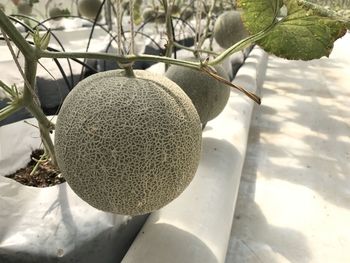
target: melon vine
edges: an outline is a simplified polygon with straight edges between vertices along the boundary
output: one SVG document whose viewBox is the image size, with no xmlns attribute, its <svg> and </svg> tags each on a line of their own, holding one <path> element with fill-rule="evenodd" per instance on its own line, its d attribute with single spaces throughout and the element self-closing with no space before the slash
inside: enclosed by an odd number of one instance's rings
<svg viewBox="0 0 350 263">
<path fill-rule="evenodd" d="M 104 211 L 133 215 L 151 212 L 167 204 L 179 196 L 190 183 L 197 169 L 200 154 L 201 136 L 200 122 L 204 123 L 213 118 L 221 111 L 226 103 L 231 87 L 235 87 L 256 101 L 260 101 L 257 96 L 228 82 L 218 65 L 232 54 L 254 44 L 260 45 L 266 51 L 287 59 L 310 60 L 330 55 L 334 41 L 344 35 L 349 27 L 349 17 L 343 16 L 344 12 L 334 12 L 321 6 L 301 0 L 241 0 L 224 2 L 213 0 L 209 2 L 180 0 L 174 1 L 161 0 L 148 9 L 148 2 L 137 0 L 129 1 L 113 0 L 110 11 L 116 24 L 109 24 L 113 32 L 109 32 L 118 45 L 118 53 L 86 52 L 72 52 L 60 51 L 50 48 L 50 32 L 39 32 L 39 23 L 36 28 L 25 27 L 32 34 L 29 41 L 18 31 L 12 22 L 16 18 L 8 16 L 0 8 L 0 27 L 3 39 L 11 49 L 11 42 L 25 58 L 25 65 L 23 70 L 24 88 L 22 93 L 13 83 L 0 82 L 0 86 L 10 102 L 6 107 L 0 110 L 0 121 L 24 107 L 37 119 L 45 151 L 53 164 L 58 165 L 71 187 L 80 197 L 93 206 Z M 38 64 L 42 58 L 93 59 L 117 61 L 122 69 L 96 74 L 79 82 L 64 102 L 58 116 L 57 125 L 51 122 L 39 105 L 35 93 L 35 83 Z M 165 56 L 136 54 L 134 37 L 149 21 L 162 32 L 161 39 L 166 38 Z M 167 74 L 174 82 L 163 76 L 155 76 L 143 71 L 133 70 L 132 65 L 138 61 L 160 62 L 171 65 Z M 93 0 L 79 0 L 77 8 L 83 16 L 94 19 L 107 1 Z M 177 41 L 179 24 L 189 26 L 194 31 L 195 47 L 186 47 Z M 191 50 L 197 59 L 188 61 L 176 58 L 175 53 L 178 48 Z M 31 14 L 34 0 L 23 1 L 28 5 L 21 6 L 20 1 L 13 1 L 20 14 Z M 126 39 L 121 23 L 127 12 L 130 16 L 130 39 Z M 191 84 L 198 76 L 210 85 L 203 90 Z M 211 49 L 214 38 L 225 50 L 219 52 Z M 218 99 L 210 102 L 203 92 L 216 93 Z M 189 72 L 190 84 L 180 83 L 186 77 L 179 72 Z M 61 11 L 56 8 L 48 14 L 53 17 Z M 56 132 L 55 145 L 50 137 L 52 132 Z M 175 82 L 179 83 L 191 98 L 187 96 Z M 144 24 L 136 29 L 143 17 Z M 213 103 L 211 110 L 205 107 Z M 13 50 L 13 59 L 18 59 Z"/>
</svg>

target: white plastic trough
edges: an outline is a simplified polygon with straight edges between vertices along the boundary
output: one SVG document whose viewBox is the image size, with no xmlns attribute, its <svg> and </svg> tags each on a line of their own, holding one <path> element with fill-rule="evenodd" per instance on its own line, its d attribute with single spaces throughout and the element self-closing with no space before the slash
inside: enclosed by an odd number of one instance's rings
<svg viewBox="0 0 350 263">
<path fill-rule="evenodd" d="M 203 133 L 203 146 L 200 164 L 194 179 L 182 195 L 165 207 L 151 214 L 124 258 L 122 263 L 136 263 L 140 262 L 147 263 L 197 263 L 224 262 L 228 245 L 243 163 L 245 158 L 246 148 L 253 104 L 252 100 L 232 90 L 229 101 L 224 111 L 213 121 L 209 122 Z M 262 49 L 255 47 L 235 78 L 234 83 L 254 92 L 258 92 L 266 66 L 267 55 Z"/>
</svg>

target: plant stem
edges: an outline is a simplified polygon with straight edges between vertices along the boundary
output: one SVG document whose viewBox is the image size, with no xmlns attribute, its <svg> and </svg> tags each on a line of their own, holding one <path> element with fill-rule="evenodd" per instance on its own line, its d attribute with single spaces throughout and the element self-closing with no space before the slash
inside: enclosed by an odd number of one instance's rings
<svg viewBox="0 0 350 263">
<path fill-rule="evenodd" d="M 162 1 L 166 17 L 166 27 L 167 37 L 168 42 L 166 46 L 166 50 L 165 55 L 167 57 L 171 57 L 173 52 L 174 42 L 173 28 L 172 23 L 171 12 L 172 10 L 168 6 L 167 0 L 164 0 Z M 166 70 L 169 66 L 169 64 L 166 64 L 165 66 Z"/>
<path fill-rule="evenodd" d="M 31 91 L 35 85 L 37 66 L 37 61 L 26 58 L 25 61 L 25 68 L 24 70 L 27 81 L 24 86 L 23 98 L 25 105 L 28 110 L 37 120 L 39 124 L 39 128 L 41 136 L 46 152 L 50 155 L 53 165 L 57 166 L 57 162 L 54 149 L 54 145 L 51 139 L 50 134 L 54 128 L 54 124 L 50 122 L 42 110 L 38 103 L 34 98 Z"/>
<path fill-rule="evenodd" d="M 131 36 L 130 41 L 131 41 L 130 46 L 130 54 L 135 54 L 135 41 L 134 36 L 135 38 L 134 21 L 134 2 L 135 1 L 131 0 L 129 2 L 130 21 L 130 32 Z"/>
<path fill-rule="evenodd" d="M 135 75 L 131 64 L 128 65 L 123 67 L 123 68 L 125 72 L 125 76 L 132 78 L 136 76 Z"/>
<path fill-rule="evenodd" d="M 274 22 L 266 28 L 258 33 L 254 35 L 252 35 L 238 42 L 223 52 L 217 57 L 213 60 L 207 64 L 212 66 L 220 63 L 224 60 L 230 55 L 234 53 L 242 50 L 252 44 L 268 35 L 268 34 L 274 27 L 278 22 Z"/>
<path fill-rule="evenodd" d="M 54 52 L 39 50 L 30 45 L 17 30 L 16 28 L 2 11 L 0 11 L 0 26 L 3 30 L 12 40 L 28 60 L 34 60 L 42 57 L 51 58 L 89 58 L 93 59 L 116 60 L 121 63 L 125 64 L 136 61 L 145 61 L 160 62 L 182 66 L 195 69 L 200 69 L 200 63 L 190 62 L 181 60 L 177 60 L 170 57 L 162 57 L 150 55 L 128 55 L 124 56 L 104 53 L 66 52 Z M 264 30 L 237 43 L 223 52 L 215 59 L 209 62 L 209 65 L 214 65 L 220 63 L 228 56 L 252 44 L 258 40 L 266 36 L 271 29 L 276 25 L 272 24 Z M 162 1 L 167 6 L 166 0 Z M 166 17 L 169 21 L 170 18 Z M 171 23 L 167 23 L 171 26 Z M 166 49 L 170 51 L 170 48 Z"/>
<path fill-rule="evenodd" d="M 116 60 L 121 63 L 125 64 L 136 61 L 142 61 L 161 62 L 176 65 L 182 66 L 194 69 L 200 69 L 200 63 L 192 62 L 181 60 L 176 59 L 169 57 L 149 55 L 127 55 L 123 56 L 114 54 L 89 52 L 88 53 L 82 52 L 63 52 L 41 51 L 38 57 L 49 58 L 86 58 L 108 60 Z M 220 63 L 230 55 L 236 52 L 241 50 L 266 36 L 275 25 L 276 23 L 272 24 L 264 30 L 254 35 L 248 37 L 242 40 L 231 47 L 227 49 L 213 60 L 207 63 L 212 66 Z"/>
<path fill-rule="evenodd" d="M 4 108 L 0 110 L 0 121 L 3 120 L 19 110 L 24 107 L 23 106 L 22 103 L 17 103 L 19 104 L 10 104 Z"/>
<path fill-rule="evenodd" d="M 122 50 L 122 45 L 121 41 L 122 35 L 121 30 L 122 20 L 122 16 L 121 12 L 122 12 L 121 0 L 117 0 L 116 3 L 116 17 L 117 35 L 118 36 L 117 43 L 118 48 L 117 53 L 118 55 L 122 55 L 124 52 Z"/>
<path fill-rule="evenodd" d="M 17 98 L 17 103 L 12 105 L 12 107 L 8 107 L 8 111 L 2 112 L 2 116 L 8 116 L 9 112 L 17 110 L 22 106 L 25 106 L 32 115 L 38 120 L 39 124 L 40 131 L 43 136 L 44 145 L 51 148 L 47 149 L 49 153 L 53 153 L 53 163 L 56 165 L 52 142 L 50 136 L 45 136 L 45 133 L 51 132 L 53 128 L 53 125 L 46 117 L 39 105 L 39 101 L 33 87 L 35 86 L 36 75 L 37 67 L 37 60 L 31 57 L 29 58 L 25 57 L 25 68 L 24 73 L 15 54 L 7 35 L 2 28 L 0 28 L 6 42 L 15 62 L 18 69 L 24 80 L 24 87 L 23 96 Z M 29 46 L 33 49 L 33 53 L 36 54 L 36 48 Z M 19 39 L 20 43 L 22 40 L 20 37 Z"/>
<path fill-rule="evenodd" d="M 50 58 L 87 58 L 109 60 L 115 60 L 119 63 L 127 65 L 135 61 L 144 61 L 161 62 L 181 66 L 198 70 L 205 70 L 200 62 L 193 62 L 175 59 L 171 57 L 174 43 L 173 32 L 170 15 L 171 10 L 168 7 L 167 0 L 162 0 L 167 17 L 166 15 L 167 30 L 169 41 L 167 48 L 166 56 L 164 57 L 149 55 L 135 55 L 133 54 L 124 56 L 124 54 L 91 53 L 79 52 L 52 52 L 36 48 L 30 45 L 17 30 L 4 13 L 0 10 L 0 27 L 12 40 L 19 49 L 24 55 L 26 60 L 25 67 L 25 87 L 23 96 L 24 104 L 27 108 L 39 122 L 39 127 L 46 150 L 49 153 L 53 163 L 57 165 L 52 141 L 50 137 L 50 132 L 54 129 L 54 125 L 48 120 L 38 104 L 35 100 L 35 94 L 32 89 L 35 85 L 35 77 L 38 60 L 43 57 Z M 226 50 L 213 60 L 205 63 L 208 66 L 212 66 L 222 62 L 225 58 L 234 53 L 241 50 L 266 36 L 275 25 L 275 22 L 264 30 L 239 42 Z M 133 75 L 131 70 L 126 69 L 126 74 Z M 120 6 L 120 0 L 116 4 Z M 119 50 L 122 50 L 119 44 Z"/>
<path fill-rule="evenodd" d="M 179 60 L 172 58 L 162 56 L 144 55 L 128 55 L 122 56 L 114 54 L 101 53 L 97 53 L 73 52 L 59 52 L 41 51 L 40 57 L 51 58 L 90 58 L 95 59 L 112 60 L 116 60 L 122 64 L 126 64 L 130 62 L 139 61 L 145 61 L 160 62 L 172 64 L 191 68 L 196 69 L 200 69 L 200 64 L 198 63 L 181 60 Z"/>
<path fill-rule="evenodd" d="M 199 39 L 197 47 L 197 51 L 200 52 L 200 50 L 202 47 L 205 40 L 209 34 L 209 28 L 212 18 L 212 13 L 216 3 L 216 0 L 212 0 L 212 2 L 208 13 L 206 19 L 206 23 L 204 31 L 203 36 Z"/>
<path fill-rule="evenodd" d="M 17 29 L 3 12 L 0 9 L 0 26 L 2 29 L 9 37 L 15 44 L 19 50 L 23 53 L 24 56 L 30 59 L 34 59 L 36 56 L 34 47 L 29 44 Z"/>
<path fill-rule="evenodd" d="M 116 60 L 121 63 L 125 64 L 136 61 L 145 61 L 160 62 L 182 66 L 195 69 L 200 69 L 200 63 L 190 62 L 171 58 L 169 54 L 171 53 L 173 44 L 171 41 L 172 34 L 171 19 L 167 14 L 167 25 L 168 35 L 170 39 L 167 48 L 167 53 L 168 57 L 162 57 L 150 55 L 127 55 L 125 56 L 105 53 L 65 52 L 54 52 L 39 50 L 37 50 L 26 41 L 3 12 L 0 10 L 0 24 L 5 33 L 9 35 L 12 40 L 21 51 L 27 59 L 38 59 L 42 57 L 51 58 L 85 58 L 109 60 Z M 272 29 L 275 24 L 272 24 L 266 29 L 239 42 L 225 51 L 215 59 L 208 64 L 213 65 L 220 63 L 228 56 L 248 46 L 267 35 L 268 31 Z M 167 9 L 167 1 L 163 0 L 163 4 Z M 116 3 L 120 5 L 120 0 Z"/>
<path fill-rule="evenodd" d="M 192 52 L 196 52 L 197 50 L 197 52 L 210 54 L 216 56 L 220 55 L 216 52 L 210 50 L 206 50 L 202 49 L 196 50 L 192 48 L 184 46 L 176 42 L 174 42 L 174 46 L 179 48 L 182 49 L 187 50 Z"/>
<path fill-rule="evenodd" d="M 30 174 L 30 176 L 33 176 L 36 171 L 38 168 L 41 162 L 42 163 L 44 161 L 45 157 L 45 153 L 43 154 L 42 154 L 39 160 L 37 160 L 33 158 L 36 163 L 32 170 Z"/>
<path fill-rule="evenodd" d="M 197 1 L 196 10 L 195 23 L 196 21 L 196 33 L 195 44 L 195 48 L 196 50 L 200 49 L 201 48 L 199 45 L 201 33 L 201 23 L 202 15 L 203 5 L 204 5 L 201 1 Z M 199 55 L 198 51 L 194 53 L 195 57 L 198 58 L 201 56 Z"/>
</svg>

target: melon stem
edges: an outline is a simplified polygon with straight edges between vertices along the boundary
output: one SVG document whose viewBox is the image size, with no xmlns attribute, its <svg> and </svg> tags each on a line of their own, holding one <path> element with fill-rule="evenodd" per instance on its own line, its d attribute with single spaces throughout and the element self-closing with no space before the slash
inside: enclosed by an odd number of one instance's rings
<svg viewBox="0 0 350 263">
<path fill-rule="evenodd" d="M 133 77 L 131 78 L 135 77 L 134 71 L 131 64 L 127 64 L 129 65 L 122 65 L 123 68 L 125 72 L 125 76 L 129 77 Z"/>
<path fill-rule="evenodd" d="M 26 58 L 25 61 L 25 76 L 28 81 L 28 86 L 25 82 L 24 91 L 24 99 L 26 102 L 26 107 L 29 112 L 36 118 L 39 124 L 39 128 L 42 140 L 45 150 L 49 155 L 51 159 L 52 164 L 58 167 L 58 166 L 55 154 L 54 145 L 50 136 L 50 134 L 54 129 L 54 124 L 50 122 L 42 110 L 40 106 L 38 101 L 31 94 L 30 89 L 35 86 L 36 75 L 37 65 L 37 61 L 33 61 Z"/>
<path fill-rule="evenodd" d="M 167 57 L 171 57 L 173 52 L 174 42 L 174 38 L 173 27 L 172 23 L 171 12 L 170 8 L 168 8 L 168 4 L 166 0 L 164 0 L 162 1 L 166 17 L 166 30 L 168 41 L 166 48 L 165 56 Z M 165 66 L 167 70 L 169 66 L 169 64 L 166 64 Z"/>
</svg>

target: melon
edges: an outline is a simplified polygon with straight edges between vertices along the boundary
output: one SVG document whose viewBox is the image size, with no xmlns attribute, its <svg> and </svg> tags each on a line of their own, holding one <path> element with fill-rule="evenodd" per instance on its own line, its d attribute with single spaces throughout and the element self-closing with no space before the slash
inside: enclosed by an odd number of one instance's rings
<svg viewBox="0 0 350 263">
<path fill-rule="evenodd" d="M 216 41 L 221 47 L 226 49 L 230 47 L 245 38 L 249 36 L 248 32 L 245 28 L 241 17 L 241 13 L 238 11 L 228 11 L 219 16 L 215 22 L 214 29 L 214 37 Z"/>
<path fill-rule="evenodd" d="M 67 9 L 61 9 L 58 7 L 54 7 L 49 10 L 49 16 L 50 18 L 54 18 L 54 20 L 59 20 L 63 18 L 58 16 L 67 15 L 71 14 L 70 13 Z"/>
<path fill-rule="evenodd" d="M 146 7 L 142 13 L 143 20 L 146 22 L 153 22 L 157 16 L 157 12 L 152 8 L 148 7 Z"/>
<path fill-rule="evenodd" d="M 123 1 L 121 4 L 123 10 L 129 10 L 130 2 L 128 1 Z"/>
<path fill-rule="evenodd" d="M 180 195 L 192 180 L 198 166 L 201 148 L 201 130 L 199 117 L 191 101 L 183 91 L 173 82 L 164 77 L 140 70 L 134 71 L 136 77 L 127 77 L 123 70 L 114 70 L 95 74 L 78 83 L 66 98 L 58 115 L 55 133 L 55 148 L 59 167 L 68 183 L 78 196 L 97 209 L 118 214 L 136 215 L 148 213 L 163 207 Z"/>
<path fill-rule="evenodd" d="M 171 5 L 170 4 L 169 8 L 172 15 L 174 15 L 180 12 L 180 8 L 179 5 L 175 4 Z"/>
<path fill-rule="evenodd" d="M 186 7 L 184 8 L 183 8 L 180 14 L 180 17 L 181 19 L 186 21 L 187 20 L 191 19 L 194 14 L 194 11 L 192 7 Z"/>
<path fill-rule="evenodd" d="M 28 16 L 31 15 L 32 11 L 32 5 L 31 5 L 27 2 L 20 2 L 17 6 L 17 10 L 19 14 L 26 15 Z"/>
<path fill-rule="evenodd" d="M 79 0 L 78 5 L 78 10 L 80 14 L 84 17 L 91 19 L 95 19 L 101 5 L 101 1 L 99 0 Z"/>
<path fill-rule="evenodd" d="M 159 11 L 157 14 L 155 21 L 158 23 L 161 23 L 162 24 L 166 22 L 166 13 L 165 15 L 164 11 Z"/>
<path fill-rule="evenodd" d="M 206 123 L 216 117 L 221 113 L 228 101 L 230 93 L 230 87 L 227 85 L 211 77 L 207 74 L 196 70 L 174 65 L 169 67 L 166 73 L 166 77 L 178 84 L 191 99 L 200 117 L 201 123 L 205 126 Z M 217 74 L 226 80 L 230 80 L 225 70 L 220 65 L 214 66 Z"/>
</svg>

